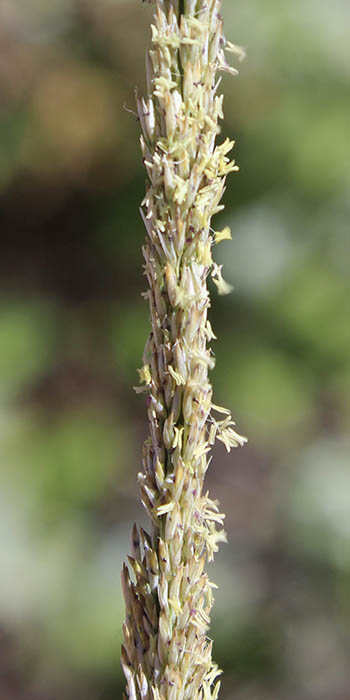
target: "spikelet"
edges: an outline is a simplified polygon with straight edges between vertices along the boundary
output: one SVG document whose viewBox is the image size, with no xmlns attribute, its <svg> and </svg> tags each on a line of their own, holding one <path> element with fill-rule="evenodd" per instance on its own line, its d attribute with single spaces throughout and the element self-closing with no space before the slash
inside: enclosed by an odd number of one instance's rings
<svg viewBox="0 0 350 700">
<path fill-rule="evenodd" d="M 239 169 L 227 155 L 235 143 L 227 139 L 217 146 L 223 99 L 218 93 L 217 71 L 237 72 L 226 62 L 225 49 L 242 59 L 243 51 L 223 38 L 220 0 L 156 0 L 151 46 L 146 58 L 148 94 L 146 99 L 136 99 L 142 129 L 141 146 L 149 182 L 141 210 L 147 233 L 143 250 L 148 290 L 144 295 L 150 305 L 151 331 L 145 347 L 138 392 L 146 392 L 150 433 L 143 450 L 143 472 L 138 475 L 142 502 L 151 521 L 151 535 L 134 526 L 132 537 L 132 556 L 122 572 L 122 584 L 126 608 L 122 665 L 126 680 L 126 697 L 132 700 L 217 700 L 219 692 L 218 669 L 212 661 L 212 645 L 207 636 L 214 589 L 204 570 L 205 562 L 212 559 L 220 541 L 225 541 L 223 518 L 216 503 L 203 493 L 203 482 L 209 464 L 208 455 L 215 440 L 220 439 L 229 450 L 247 441 L 235 431 L 230 411 L 212 404 L 212 387 L 207 376 L 215 361 L 207 344 L 215 337 L 207 316 L 210 303 L 207 282 L 209 274 L 222 295 L 232 289 L 223 279 L 220 267 L 212 261 L 211 250 L 213 244 L 231 238 L 229 228 L 216 232 L 211 228 L 211 217 L 223 208 L 220 203 L 227 174 Z M 214 417 L 217 412 L 225 415 L 221 421 Z"/>
</svg>

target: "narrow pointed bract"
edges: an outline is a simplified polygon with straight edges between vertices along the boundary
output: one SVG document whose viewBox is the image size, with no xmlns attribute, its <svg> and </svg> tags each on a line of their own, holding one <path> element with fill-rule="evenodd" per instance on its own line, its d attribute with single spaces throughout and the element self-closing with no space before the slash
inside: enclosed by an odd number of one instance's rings
<svg viewBox="0 0 350 700">
<path fill-rule="evenodd" d="M 136 100 L 142 130 L 141 145 L 148 180 L 147 189 L 141 211 L 147 233 L 143 250 L 148 290 L 144 295 L 150 306 L 151 331 L 145 347 L 142 367 L 139 371 L 141 386 L 137 391 L 146 392 L 150 433 L 143 450 L 143 472 L 138 475 L 142 502 L 150 519 L 150 535 L 134 526 L 132 536 L 132 556 L 121 572 L 126 609 L 122 660 L 128 700 L 216 700 L 219 692 L 218 669 L 212 660 L 212 643 L 208 637 L 214 586 L 203 569 L 226 537 L 222 527 L 224 515 L 202 489 L 209 462 L 209 453 L 216 438 L 222 440 L 228 451 L 247 441 L 235 431 L 230 412 L 213 404 L 208 372 L 214 365 L 214 358 L 208 344 L 215 336 L 207 316 L 210 301 L 206 280 L 210 274 L 221 295 L 232 289 L 222 277 L 221 267 L 212 261 L 212 244 L 231 238 L 228 227 L 216 233 L 211 227 L 212 216 L 223 208 L 220 203 L 227 175 L 239 168 L 226 156 L 235 144 L 227 139 L 217 145 L 223 98 L 217 92 L 219 84 L 216 74 L 220 70 L 236 73 L 226 60 L 225 49 L 241 58 L 243 51 L 223 38 L 220 0 L 157 0 L 155 9 L 151 48 L 147 55 L 148 96 Z M 224 414 L 221 421 L 215 417 L 216 413 Z"/>
</svg>

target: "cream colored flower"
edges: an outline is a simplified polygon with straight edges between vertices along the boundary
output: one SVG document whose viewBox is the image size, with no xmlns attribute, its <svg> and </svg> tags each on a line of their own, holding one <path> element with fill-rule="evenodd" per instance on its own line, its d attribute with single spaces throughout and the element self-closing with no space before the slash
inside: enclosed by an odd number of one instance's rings
<svg viewBox="0 0 350 700">
<path fill-rule="evenodd" d="M 141 146 L 148 178 L 147 191 L 140 210 L 147 234 L 143 250 L 148 289 L 144 296 L 150 307 L 151 331 L 145 347 L 138 392 L 146 391 L 150 434 L 143 447 L 143 470 L 138 476 L 142 502 L 151 522 L 151 535 L 133 526 L 133 555 L 129 560 L 133 579 L 127 567 L 123 567 L 122 582 L 126 608 L 122 661 L 129 700 L 217 700 L 219 691 L 218 668 L 212 661 L 212 645 L 207 636 L 213 599 L 213 585 L 204 570 L 206 561 L 212 560 L 220 542 L 227 540 L 222 524 L 224 516 L 202 487 L 210 461 L 209 453 L 216 438 L 229 450 L 247 441 L 235 431 L 230 411 L 212 403 L 212 388 L 208 374 L 216 362 L 208 345 L 215 336 L 208 318 L 210 301 L 206 280 L 210 274 L 221 295 L 233 289 L 223 278 L 221 268 L 212 259 L 211 244 L 232 238 L 229 228 L 214 232 L 211 225 L 212 217 L 224 208 L 220 203 L 225 187 L 226 175 L 239 169 L 228 156 L 235 143 L 227 139 L 218 144 L 219 121 L 223 116 L 223 98 L 218 93 L 217 71 L 238 72 L 226 63 L 224 49 L 241 58 L 243 51 L 223 38 L 220 0 L 156 0 L 151 47 L 147 55 L 148 96 L 136 101 L 142 129 Z M 223 413 L 223 420 L 217 420 L 212 413 Z"/>
</svg>

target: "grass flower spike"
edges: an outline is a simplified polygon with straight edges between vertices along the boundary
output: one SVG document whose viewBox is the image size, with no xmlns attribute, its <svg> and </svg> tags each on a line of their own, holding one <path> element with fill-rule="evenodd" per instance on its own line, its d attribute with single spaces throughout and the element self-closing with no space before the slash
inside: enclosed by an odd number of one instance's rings
<svg viewBox="0 0 350 700">
<path fill-rule="evenodd" d="M 147 55 L 148 96 L 136 101 L 142 129 L 141 146 L 148 179 L 146 195 L 141 210 L 147 233 L 143 250 L 148 289 L 144 295 L 150 305 L 151 331 L 145 347 L 138 391 L 146 393 L 150 433 L 143 450 L 143 470 L 138 476 L 143 504 L 151 521 L 150 534 L 134 526 L 132 538 L 133 554 L 123 569 L 122 581 L 126 607 L 122 664 L 126 680 L 126 697 L 130 700 L 217 700 L 219 691 L 218 668 L 212 661 L 212 644 L 208 635 L 214 587 L 204 570 L 206 560 L 212 560 L 220 542 L 225 540 L 222 514 L 203 488 L 211 448 L 216 439 L 222 440 L 228 451 L 247 442 L 236 431 L 229 411 L 212 403 L 212 387 L 207 375 L 215 362 L 209 344 L 215 337 L 207 315 L 210 304 L 206 278 L 210 275 L 222 295 L 231 289 L 222 276 L 221 267 L 212 260 L 212 245 L 230 237 L 229 228 L 213 232 L 210 219 L 224 207 L 220 204 L 227 174 L 239 169 L 228 155 L 235 143 L 227 139 L 218 145 L 219 121 L 223 116 L 223 96 L 218 94 L 217 71 L 237 72 L 226 60 L 225 49 L 242 58 L 243 51 L 224 39 L 220 0 L 157 0 L 152 28 L 152 46 Z"/>
</svg>

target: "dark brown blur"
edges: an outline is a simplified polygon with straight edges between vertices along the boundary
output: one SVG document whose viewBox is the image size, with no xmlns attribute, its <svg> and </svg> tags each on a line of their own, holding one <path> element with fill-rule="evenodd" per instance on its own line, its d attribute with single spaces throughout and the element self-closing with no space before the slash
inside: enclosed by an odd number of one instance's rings
<svg viewBox="0 0 350 700">
<path fill-rule="evenodd" d="M 144 88 L 144 52 L 149 39 L 152 7 L 133 0 L 0 0 L 0 431 L 1 453 L 0 496 L 0 700 L 117 700 L 122 692 L 119 652 L 124 613 L 118 573 L 129 548 L 129 533 L 134 520 L 145 523 L 135 483 L 146 426 L 144 399 L 133 392 L 148 327 L 141 249 L 144 233 L 138 211 L 145 180 L 139 149 L 139 125 L 134 114 L 134 87 Z M 218 297 L 213 286 L 211 320 L 217 336 L 214 403 L 228 405 L 250 444 L 227 455 L 223 446 L 217 446 L 207 482 L 212 496 L 220 499 L 229 539 L 210 568 L 210 578 L 218 583 L 211 635 L 215 640 L 215 658 L 224 670 L 221 700 L 349 700 L 350 536 L 349 404 L 348 371 L 349 336 L 347 279 L 349 246 L 346 177 L 349 166 L 349 92 L 348 32 L 350 12 L 347 0 L 225 0 L 224 7 L 226 37 L 248 49 L 237 78 L 224 78 L 225 118 L 221 134 L 237 140 L 235 157 L 242 170 L 229 178 L 224 211 L 215 221 L 215 227 L 230 225 L 234 239 L 216 248 L 216 260 L 224 265 L 224 276 L 236 289 L 229 297 Z"/>
</svg>

